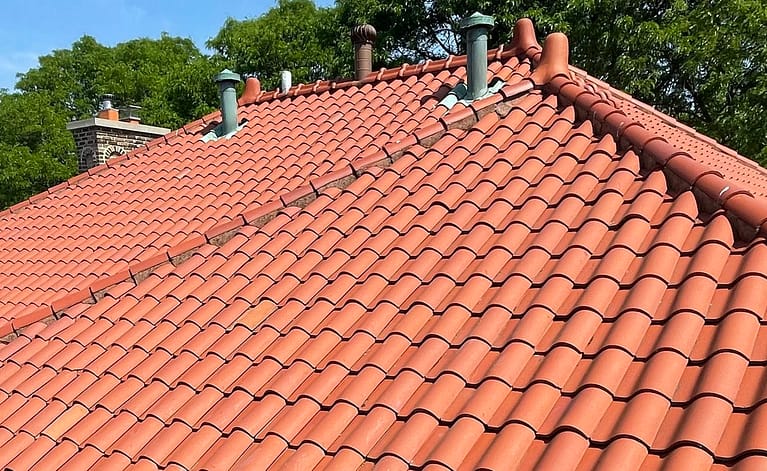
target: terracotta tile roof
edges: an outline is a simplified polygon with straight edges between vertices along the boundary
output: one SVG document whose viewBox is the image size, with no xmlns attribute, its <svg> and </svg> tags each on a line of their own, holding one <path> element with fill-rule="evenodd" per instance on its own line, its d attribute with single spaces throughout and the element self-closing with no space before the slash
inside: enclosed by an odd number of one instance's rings
<svg viewBox="0 0 767 471">
<path fill-rule="evenodd" d="M 721 172 L 730 181 L 748 190 L 753 194 L 760 197 L 767 197 L 767 171 L 755 162 L 744 157 L 708 137 L 622 92 L 611 87 L 607 84 L 588 75 L 581 70 L 571 66 L 575 79 L 596 92 L 609 96 L 617 107 L 631 119 L 639 122 L 654 133 L 668 140 L 681 150 L 691 153 L 696 159 L 712 169 Z"/>
<path fill-rule="evenodd" d="M 207 144 L 199 140 L 205 119 L 152 143 L 145 149 L 91 171 L 94 175 L 82 174 L 48 193 L 14 207 L 0 219 L 0 324 L 30 314 L 44 306 L 50 315 L 51 302 L 107 276 L 126 272 L 131 265 L 153 259 L 196 235 L 202 236 L 214 226 L 234 220 L 238 226 L 247 210 L 276 201 L 312 181 L 345 172 L 351 176 L 351 162 L 381 150 L 386 145 L 395 149 L 398 142 L 411 134 L 414 129 L 436 123 L 446 112 L 436 95 L 459 82 L 458 71 L 444 69 L 434 74 L 384 81 L 288 99 L 264 101 L 243 110 L 249 125 L 232 139 Z M 511 65 L 496 70 L 500 75 L 513 81 Z"/>
<path fill-rule="evenodd" d="M 569 73 L 556 36 L 544 52 L 529 38 L 529 23 L 521 22 L 511 47 L 492 52 L 491 75 L 507 82 L 497 95 L 450 109 L 437 103 L 464 75 L 465 57 L 380 72 L 364 81 L 294 87 L 288 97 L 250 91 L 241 108 L 249 122 L 236 138 L 203 144 L 199 132 L 214 116 L 7 213 L 2 217 L 5 333 L 14 330 L 0 352 L 0 466 L 11 469 L 334 469 L 385 467 L 392 469 L 763 469 L 767 464 L 764 410 L 767 370 L 767 246 L 764 240 L 767 205 L 748 191 L 762 189 L 763 170 L 592 79 Z"/>
</svg>

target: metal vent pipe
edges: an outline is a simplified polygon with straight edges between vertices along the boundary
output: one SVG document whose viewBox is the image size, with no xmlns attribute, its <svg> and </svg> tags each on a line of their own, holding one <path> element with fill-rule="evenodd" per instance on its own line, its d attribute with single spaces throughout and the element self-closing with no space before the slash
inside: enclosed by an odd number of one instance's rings
<svg viewBox="0 0 767 471">
<path fill-rule="evenodd" d="M 239 75 L 227 69 L 215 76 L 215 81 L 219 87 L 220 102 L 222 121 L 220 135 L 226 135 L 232 133 L 237 129 L 238 123 L 238 115 L 237 117 L 238 108 L 236 86 L 241 80 Z"/>
<path fill-rule="evenodd" d="M 373 44 L 377 35 L 375 28 L 368 24 L 364 24 L 354 27 L 351 31 L 351 38 L 354 46 L 355 54 L 355 77 L 358 81 L 363 79 L 372 72 L 372 58 Z"/>
<path fill-rule="evenodd" d="M 287 70 L 283 70 L 281 73 L 281 85 L 280 87 L 283 94 L 287 93 L 292 86 L 292 76 L 291 72 Z"/>
<path fill-rule="evenodd" d="M 114 98 L 114 94 L 102 94 L 101 97 L 100 106 L 100 110 L 105 110 L 114 108 L 112 102 Z"/>
<path fill-rule="evenodd" d="M 483 15 L 476 11 L 475 13 L 462 20 L 460 24 L 461 29 L 466 36 L 467 66 L 467 83 L 468 93 L 467 98 L 471 100 L 480 98 L 488 92 L 487 73 L 488 61 L 487 56 L 489 32 L 494 25 L 494 18 L 491 16 Z"/>
</svg>

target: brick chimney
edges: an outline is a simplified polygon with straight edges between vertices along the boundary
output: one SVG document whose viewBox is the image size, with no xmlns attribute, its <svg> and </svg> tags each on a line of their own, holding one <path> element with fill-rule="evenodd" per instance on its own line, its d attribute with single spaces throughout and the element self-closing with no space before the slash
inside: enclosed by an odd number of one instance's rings
<svg viewBox="0 0 767 471">
<path fill-rule="evenodd" d="M 123 154 L 139 147 L 152 140 L 169 132 L 169 129 L 141 124 L 137 112 L 140 107 L 132 106 L 121 109 L 113 108 L 112 95 L 103 95 L 99 110 L 93 118 L 71 122 L 67 124 L 67 129 L 72 132 L 77 150 L 79 171 L 84 172 L 93 167 L 106 163 L 110 158 Z"/>
</svg>

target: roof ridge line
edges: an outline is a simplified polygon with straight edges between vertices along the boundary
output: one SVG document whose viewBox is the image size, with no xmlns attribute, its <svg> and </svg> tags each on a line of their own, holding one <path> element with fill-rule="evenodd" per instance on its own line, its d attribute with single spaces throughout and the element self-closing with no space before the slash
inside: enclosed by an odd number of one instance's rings
<svg viewBox="0 0 767 471">
<path fill-rule="evenodd" d="M 767 174 L 767 170 L 756 162 L 740 154 L 735 150 L 721 143 L 697 130 L 693 127 L 678 120 L 653 106 L 639 100 L 629 93 L 614 87 L 600 79 L 590 75 L 584 70 L 570 64 L 571 71 L 577 76 L 586 82 L 590 81 L 603 88 L 605 93 L 609 95 L 611 99 L 619 98 L 626 101 L 657 118 L 667 125 L 675 128 L 694 138 L 699 140 L 721 152 L 729 156 L 737 159 L 740 163 L 749 167 Z"/>
<path fill-rule="evenodd" d="M 718 171 L 697 160 L 689 153 L 676 147 L 664 138 L 653 134 L 640 123 L 628 117 L 624 112 L 586 88 L 582 87 L 570 78 L 558 76 L 551 80 L 547 86 L 560 97 L 569 102 L 583 113 L 594 124 L 597 132 L 612 135 L 618 144 L 634 148 L 647 167 L 659 166 L 667 176 L 670 171 L 682 184 L 677 186 L 688 186 L 694 193 L 700 207 L 710 213 L 721 208 L 749 227 L 751 231 L 746 230 L 734 221 L 734 227 L 744 239 L 749 240 L 757 234 L 767 235 L 767 207 L 749 191 L 730 182 Z"/>
<path fill-rule="evenodd" d="M 637 121 L 633 120 L 608 100 L 573 79 L 569 63 L 569 49 L 567 37 L 561 33 L 552 33 L 547 37 L 545 45 L 540 52 L 533 46 L 523 49 L 526 55 L 536 67 L 531 77 L 537 89 L 545 89 L 571 104 L 587 119 L 593 123 L 596 132 L 613 136 L 619 146 L 633 147 L 645 167 L 660 167 L 668 179 L 673 176 L 677 181 L 670 181 L 672 187 L 687 187 L 692 190 L 699 208 L 712 213 L 720 208 L 727 214 L 735 232 L 745 240 L 751 240 L 757 233 L 767 237 L 767 204 L 757 198 L 749 191 L 730 182 L 719 172 L 696 160 L 689 153 L 678 148 L 662 137 L 653 134 Z M 515 43 L 528 43 L 535 40 L 531 19 L 523 18 L 518 21 L 514 31 Z"/>
<path fill-rule="evenodd" d="M 384 82 L 396 79 L 401 79 L 426 73 L 431 73 L 465 66 L 467 62 L 467 55 L 451 55 L 443 59 L 433 60 L 429 59 L 415 64 L 404 63 L 398 67 L 384 68 L 372 72 L 360 80 L 349 78 L 318 80 L 314 82 L 295 84 L 285 92 L 281 92 L 279 88 L 269 91 L 261 90 L 260 81 L 255 77 L 251 77 L 246 80 L 245 89 L 238 102 L 239 107 L 266 102 L 282 98 L 289 98 L 314 94 L 319 94 L 328 91 L 338 90 L 373 83 Z M 518 55 L 523 52 L 518 45 L 512 44 L 501 44 L 496 48 L 488 50 L 488 61 L 499 61 Z"/>
</svg>

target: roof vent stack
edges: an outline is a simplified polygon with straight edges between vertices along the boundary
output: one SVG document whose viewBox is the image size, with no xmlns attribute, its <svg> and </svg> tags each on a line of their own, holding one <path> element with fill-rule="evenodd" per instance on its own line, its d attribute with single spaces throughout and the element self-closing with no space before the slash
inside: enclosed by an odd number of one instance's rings
<svg viewBox="0 0 767 471">
<path fill-rule="evenodd" d="M 351 37 L 355 51 L 355 76 L 357 80 L 362 80 L 372 72 L 372 47 L 377 35 L 375 28 L 368 24 L 362 24 L 353 28 L 351 32 Z"/>
<path fill-rule="evenodd" d="M 488 93 L 487 74 L 488 61 L 487 50 L 487 46 L 489 33 L 494 25 L 494 18 L 491 16 L 483 15 L 476 11 L 475 13 L 462 20 L 460 24 L 461 29 L 466 36 L 467 66 L 467 84 L 468 92 L 467 99 L 474 100 L 480 98 Z"/>
<path fill-rule="evenodd" d="M 288 92 L 292 85 L 292 76 L 291 72 L 287 70 L 283 70 L 281 73 L 281 92 L 284 94 Z"/>
<path fill-rule="evenodd" d="M 220 135 L 227 135 L 237 130 L 238 123 L 237 114 L 238 108 L 236 84 L 242 80 L 239 75 L 225 68 L 220 74 L 216 75 L 214 80 L 218 84 L 221 107 L 222 122 L 221 126 Z"/>
</svg>

